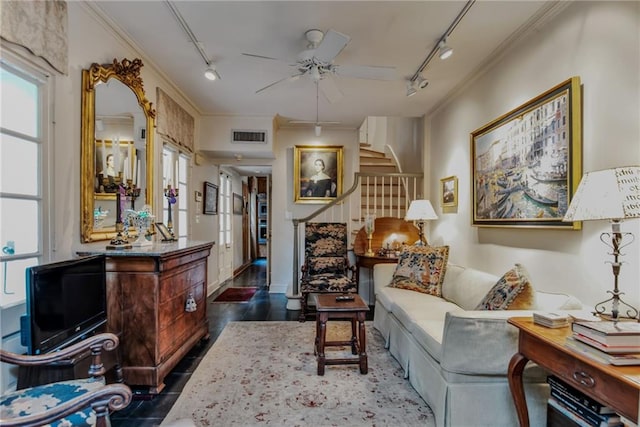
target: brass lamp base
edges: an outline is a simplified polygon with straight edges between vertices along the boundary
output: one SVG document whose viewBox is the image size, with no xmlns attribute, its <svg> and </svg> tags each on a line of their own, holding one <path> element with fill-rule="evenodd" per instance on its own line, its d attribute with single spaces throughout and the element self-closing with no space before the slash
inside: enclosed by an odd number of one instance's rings
<svg viewBox="0 0 640 427">
<path fill-rule="evenodd" d="M 372 236 L 371 234 L 367 236 L 368 242 L 368 248 L 366 252 L 365 251 L 365 256 L 374 256 L 375 254 L 372 250 L 371 241 L 372 243 Z"/>
</svg>

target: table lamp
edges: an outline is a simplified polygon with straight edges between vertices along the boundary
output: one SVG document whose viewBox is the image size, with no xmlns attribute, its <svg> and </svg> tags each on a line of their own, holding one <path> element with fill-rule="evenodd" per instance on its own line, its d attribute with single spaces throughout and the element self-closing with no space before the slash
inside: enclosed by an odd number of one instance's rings
<svg viewBox="0 0 640 427">
<path fill-rule="evenodd" d="M 598 314 L 604 314 L 608 305 L 611 304 L 611 316 L 614 321 L 618 320 L 621 306 L 628 307 L 622 312 L 628 317 L 633 318 L 638 317 L 638 310 L 625 302 L 620 298 L 624 293 L 619 291 L 618 280 L 621 264 L 619 257 L 623 255 L 620 250 L 634 241 L 633 233 L 621 233 L 621 223 L 623 219 L 640 218 L 640 166 L 628 166 L 590 172 L 583 175 L 582 179 L 574 195 L 563 221 L 610 220 L 612 232 L 603 232 L 600 236 L 600 240 L 612 250 L 613 262 L 611 262 L 614 279 L 614 286 L 613 291 L 607 291 L 611 297 L 595 305 L 595 309 Z"/>
<path fill-rule="evenodd" d="M 411 202 L 408 212 L 405 217 L 405 221 L 417 221 L 419 228 L 419 239 L 416 243 L 416 245 L 426 245 L 427 241 L 424 237 L 423 227 L 426 220 L 433 220 L 438 218 L 429 200 L 415 200 Z"/>
</svg>

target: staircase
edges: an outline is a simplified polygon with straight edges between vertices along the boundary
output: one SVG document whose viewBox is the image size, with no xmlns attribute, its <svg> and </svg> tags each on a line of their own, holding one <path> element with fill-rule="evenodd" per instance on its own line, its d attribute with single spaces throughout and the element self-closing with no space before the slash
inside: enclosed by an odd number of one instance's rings
<svg viewBox="0 0 640 427">
<path fill-rule="evenodd" d="M 377 217 L 404 217 L 408 205 L 406 192 L 403 192 L 401 187 L 405 182 L 401 177 L 385 176 L 385 174 L 395 174 L 399 173 L 399 169 L 395 163 L 391 158 L 385 156 L 383 152 L 376 151 L 371 149 L 369 144 L 360 143 L 360 170 L 361 174 L 373 174 L 374 176 L 363 177 L 360 186 L 361 193 L 360 200 L 361 211 L 367 214 L 373 214 Z"/>
<path fill-rule="evenodd" d="M 355 173 L 352 187 L 343 192 L 339 197 L 327 204 L 322 206 L 306 217 L 292 219 L 294 229 L 293 236 L 293 262 L 294 266 L 293 277 L 294 288 L 293 293 L 298 295 L 298 277 L 301 265 L 300 260 L 304 255 L 301 250 L 304 246 L 304 232 L 300 232 L 299 226 L 311 221 L 321 222 L 343 222 L 348 224 L 349 247 L 352 247 L 356 234 L 364 225 L 364 216 L 373 214 L 378 218 L 385 217 L 404 218 L 411 201 L 418 199 L 422 193 L 423 173 L 401 173 L 393 159 L 388 157 L 383 153 L 373 150 L 366 144 L 360 144 L 360 171 Z"/>
</svg>

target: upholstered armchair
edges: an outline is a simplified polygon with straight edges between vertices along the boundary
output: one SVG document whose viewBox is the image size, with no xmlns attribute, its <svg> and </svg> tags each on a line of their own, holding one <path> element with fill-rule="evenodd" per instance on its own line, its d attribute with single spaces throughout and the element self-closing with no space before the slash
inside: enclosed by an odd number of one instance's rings
<svg viewBox="0 0 640 427">
<path fill-rule="evenodd" d="M 347 223 L 333 223 L 319 222 L 317 223 L 305 223 L 305 256 L 303 265 L 301 269 L 302 275 L 300 283 L 301 299 L 301 310 L 299 321 L 304 322 L 308 314 L 308 295 L 314 293 L 358 293 L 358 276 L 356 267 L 350 264 L 347 254 Z"/>
<path fill-rule="evenodd" d="M 116 335 L 109 333 L 101 333 L 56 352 L 33 356 L 16 354 L 0 349 L 0 361 L 21 366 L 41 366 L 63 361 L 90 350 L 91 356 L 91 365 L 88 372 L 89 378 L 56 382 L 6 393 L 0 396 L 0 426 L 89 426 L 106 427 L 110 425 L 109 412 L 124 409 L 131 401 L 132 393 L 129 387 L 124 384 L 105 384 L 104 374 L 105 370 L 101 357 L 101 350 L 110 351 L 115 349 L 119 342 Z"/>
</svg>

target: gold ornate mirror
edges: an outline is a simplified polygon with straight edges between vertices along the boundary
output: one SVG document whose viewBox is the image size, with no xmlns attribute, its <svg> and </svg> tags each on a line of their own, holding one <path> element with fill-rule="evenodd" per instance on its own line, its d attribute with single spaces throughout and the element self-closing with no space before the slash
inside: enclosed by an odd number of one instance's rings
<svg viewBox="0 0 640 427">
<path fill-rule="evenodd" d="M 81 234 L 83 243 L 110 239 L 116 235 L 116 192 L 121 186 L 126 193 L 126 198 L 121 198 L 122 208 L 139 210 L 145 205 L 153 206 L 153 142 L 155 111 L 145 95 L 140 70 L 143 65 L 140 59 L 118 61 L 114 59 L 113 63 L 105 65 L 92 64 L 91 68 L 82 72 L 81 172 Z"/>
</svg>

